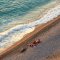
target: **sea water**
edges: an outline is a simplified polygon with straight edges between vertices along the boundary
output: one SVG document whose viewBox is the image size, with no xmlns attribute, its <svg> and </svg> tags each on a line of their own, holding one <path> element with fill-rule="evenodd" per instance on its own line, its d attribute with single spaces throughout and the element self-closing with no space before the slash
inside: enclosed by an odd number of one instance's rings
<svg viewBox="0 0 60 60">
<path fill-rule="evenodd" d="M 19 23 L 19 20 L 23 19 L 21 17 L 21 16 L 24 17 L 22 16 L 28 14 L 29 11 L 32 10 L 38 6 L 41 6 L 46 4 L 47 3 L 51 2 L 53 0 L 0 0 L 0 32 L 4 31 L 6 28 L 4 30 L 4 27 L 7 27 L 9 23 L 10 23 L 17 20 Z"/>
<path fill-rule="evenodd" d="M 22 19 L 22 16 L 24 19 L 24 16 L 28 14 L 30 11 L 35 11 L 33 10 L 37 7 L 45 6 L 47 4 L 51 3 L 53 1 L 57 2 L 57 0 L 56 1 L 54 0 L 0 0 L 0 48 L 5 48 L 12 45 L 14 43 L 22 39 L 24 35 L 25 35 L 33 31 L 34 31 L 36 25 L 40 24 L 45 23 L 53 19 L 53 18 L 58 16 L 59 14 L 60 16 L 60 5 L 57 6 L 57 7 L 50 10 L 45 14 L 42 18 L 35 21 L 31 20 L 34 21 L 26 24 L 25 23 L 21 24 L 17 24 L 18 25 L 15 24 L 14 26 L 14 22 L 17 21 L 16 23 L 19 22 L 21 23 L 21 19 L 22 21 L 23 22 L 25 21 L 23 20 Z M 28 21 L 26 20 L 25 20 L 26 22 Z M 12 24 L 13 25 L 10 24 L 11 22 Z"/>
</svg>

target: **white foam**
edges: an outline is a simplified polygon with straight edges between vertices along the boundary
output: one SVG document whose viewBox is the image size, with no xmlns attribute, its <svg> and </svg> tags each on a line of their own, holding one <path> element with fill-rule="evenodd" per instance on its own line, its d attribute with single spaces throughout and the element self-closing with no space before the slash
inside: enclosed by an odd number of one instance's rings
<svg viewBox="0 0 60 60">
<path fill-rule="evenodd" d="M 40 19 L 34 22 L 30 23 L 31 24 L 36 25 L 46 23 L 49 21 L 53 20 L 53 18 L 56 18 L 59 14 L 60 16 L 60 5 L 56 6 L 55 8 L 53 8 L 49 11 Z"/>
</svg>

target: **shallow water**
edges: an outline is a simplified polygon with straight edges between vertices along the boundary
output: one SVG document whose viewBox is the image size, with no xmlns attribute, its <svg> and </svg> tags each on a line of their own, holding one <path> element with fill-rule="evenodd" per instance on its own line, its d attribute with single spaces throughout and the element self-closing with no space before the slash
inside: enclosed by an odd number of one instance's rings
<svg viewBox="0 0 60 60">
<path fill-rule="evenodd" d="M 54 17 L 57 17 L 58 15 L 60 15 L 60 5 L 57 8 L 52 9 L 52 10 L 47 12 L 47 14 L 40 19 L 39 19 L 35 21 L 32 20 L 34 22 L 28 23 L 28 24 L 17 24 L 17 25 L 14 25 L 14 23 L 11 22 L 15 22 L 15 21 L 20 22 L 23 19 L 21 17 L 23 17 L 31 11 L 34 11 L 34 8 L 38 7 L 38 6 L 41 7 L 41 6 L 44 6 L 45 4 L 52 2 L 53 0 L 7 0 L 5 1 L 5 0 L 0 0 L 0 48 L 6 48 L 8 46 L 12 45 L 14 43 L 23 38 L 24 35 L 26 35 L 27 33 L 30 33 L 30 32 L 34 31 L 35 28 L 35 25 L 42 24 L 42 23 L 45 23 L 51 20 L 51 19 L 53 19 Z M 12 25 L 10 23 L 12 23 L 14 25 L 13 28 Z M 10 25 L 12 28 L 9 27 Z M 24 20 L 22 22 L 24 22 Z M 54 11 L 54 10 L 56 10 Z M 56 11 L 58 11 L 56 12 Z M 26 21 L 27 22 L 27 20 Z M 6 28 L 8 28 L 6 29 Z M 55 1 L 55 0 L 54 0 Z"/>
<path fill-rule="evenodd" d="M 19 20 L 22 20 L 22 17 L 27 14 L 30 12 L 28 11 L 30 11 L 37 7 L 38 6 L 40 6 L 45 5 L 45 4 L 50 2 L 51 1 L 53 0 L 0 0 L 0 25 L 1 29 L 0 27 L 0 32 L 4 31 L 4 27 L 8 26 L 6 25 L 12 22 L 17 20 L 19 23 Z"/>
</svg>

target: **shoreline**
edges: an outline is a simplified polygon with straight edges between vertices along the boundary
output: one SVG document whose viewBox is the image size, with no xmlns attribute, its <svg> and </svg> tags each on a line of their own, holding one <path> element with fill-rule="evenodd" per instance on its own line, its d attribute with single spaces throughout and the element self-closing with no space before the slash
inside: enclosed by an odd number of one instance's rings
<svg viewBox="0 0 60 60">
<path fill-rule="evenodd" d="M 26 30 L 23 30 L 24 32 L 22 33 L 19 32 L 19 34 L 17 33 L 18 34 L 17 36 L 13 36 L 11 39 L 3 43 L 4 42 L 0 43 L 2 46 L 5 46 L 5 48 L 9 47 L 9 46 L 14 45 L 14 43 L 15 43 L 24 37 L 25 35 L 27 35 L 32 32 L 36 29 L 36 26 L 38 26 L 38 25 L 40 26 L 42 24 L 44 25 L 46 23 L 54 19 L 55 18 L 59 15 L 60 15 L 59 13 L 60 12 L 59 8 L 60 9 L 60 5 L 58 5 L 59 6 L 54 8 L 53 9 L 47 12 L 47 14 L 45 15 L 40 19 L 34 22 L 33 22 L 21 27 L 22 27 L 28 26 L 26 27 L 27 29 Z M 15 28 L 12 28 L 11 32 L 9 32 L 10 33 L 14 32 L 14 29 L 16 28 L 17 29 L 19 30 L 20 26 L 19 27 L 17 26 L 17 28 L 16 27 Z M 17 39 L 18 36 L 19 38 Z M 24 33 L 26 31 L 26 33 Z M 20 37 L 22 37 L 22 38 L 20 38 Z M 9 46 L 7 46 L 9 44 Z M 8 32 L 7 35 L 8 35 Z M 23 35 L 23 36 L 20 36 Z M 55 15 L 55 14 L 57 14 Z M 48 16 L 48 15 L 50 15 Z M 33 28 L 33 30 L 32 29 Z M 31 31 L 29 32 L 29 31 Z M 8 43 L 6 44 L 6 43 Z M 55 11 L 54 10 L 55 10 Z M 27 32 L 28 31 L 28 32 Z M 5 34 L 6 35 L 6 34 Z M 9 44 L 10 43 L 10 44 Z M 5 45 L 4 44 L 5 44 Z M 2 48 L 3 48 L 3 47 Z"/>
<path fill-rule="evenodd" d="M 16 48 L 21 44 L 24 44 L 22 43 L 30 39 L 35 35 L 48 27 L 52 26 L 53 25 L 58 22 L 59 22 L 60 16 L 57 17 L 53 19 L 55 20 L 53 20 L 41 26 L 37 26 L 34 31 L 25 36 L 22 40 L 21 38 L 21 41 L 19 41 L 14 44 L 8 48 L 7 48 L 3 51 L 0 53 L 0 57 L 4 57 L 3 56 Z"/>
</svg>

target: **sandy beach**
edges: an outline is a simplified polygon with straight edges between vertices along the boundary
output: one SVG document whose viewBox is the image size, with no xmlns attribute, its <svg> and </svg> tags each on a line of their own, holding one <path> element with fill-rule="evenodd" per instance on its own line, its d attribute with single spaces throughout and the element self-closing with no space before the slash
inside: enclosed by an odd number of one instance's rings
<svg viewBox="0 0 60 60">
<path fill-rule="evenodd" d="M 54 7 L 54 8 L 51 8 L 51 10 L 48 11 L 44 16 L 42 16 L 43 17 L 33 22 L 30 23 L 28 24 L 25 24 L 21 26 L 21 25 L 18 25 L 16 27 L 14 27 L 9 30 L 7 30 L 7 31 L 0 33 L 0 37 L 3 37 L 4 38 L 4 36 L 6 36 L 7 35 L 8 37 L 5 39 L 6 41 L 5 42 L 4 41 L 2 43 L 0 42 L 1 45 L 0 46 L 1 46 L 0 48 L 5 50 L 5 48 L 8 48 L 9 46 L 14 45 L 14 44 L 19 41 L 22 40 L 23 37 L 24 37 L 25 35 L 28 35 L 29 33 L 32 33 L 34 35 L 32 32 L 35 32 L 35 30 L 37 29 L 36 26 L 40 26 L 39 29 L 37 31 L 40 30 L 41 25 L 44 25 L 45 23 L 47 23 L 52 20 L 52 21 L 56 19 L 53 19 L 56 18 L 57 16 L 60 15 L 60 5 L 59 4 Z M 25 30 L 21 30 L 22 33 L 20 33 L 20 31 L 19 31 L 22 28 L 23 29 L 24 27 L 27 27 L 27 28 L 25 28 Z M 16 31 L 19 31 L 18 33 L 15 33 Z M 13 35 L 13 34 L 15 34 Z M 17 34 L 19 34 L 17 35 Z M 43 27 L 42 27 L 43 28 Z M 11 36 L 12 36 L 12 37 Z M 18 38 L 17 38 L 18 37 Z M 7 41 L 8 40 L 8 41 Z"/>
<path fill-rule="evenodd" d="M 44 6 L 40 7 L 33 8 L 35 9 L 29 12 L 27 12 L 29 13 L 24 16 L 18 18 L 22 18 L 21 19 L 20 22 L 19 19 L 17 19 L 18 21 L 14 21 L 3 27 L 4 28 L 6 29 L 1 32 L 0 33 L 0 42 L 1 40 L 0 45 L 0 55 L 4 56 L 2 55 L 5 54 L 10 51 L 14 49 L 16 47 L 23 43 L 27 40 L 31 38 L 33 38 L 31 37 L 38 33 L 40 32 L 38 31 L 41 31 L 45 29 L 52 24 L 53 26 L 54 23 L 59 21 L 60 17 L 60 4 L 58 1 L 56 2 L 57 1 L 53 2 Z"/>
</svg>

